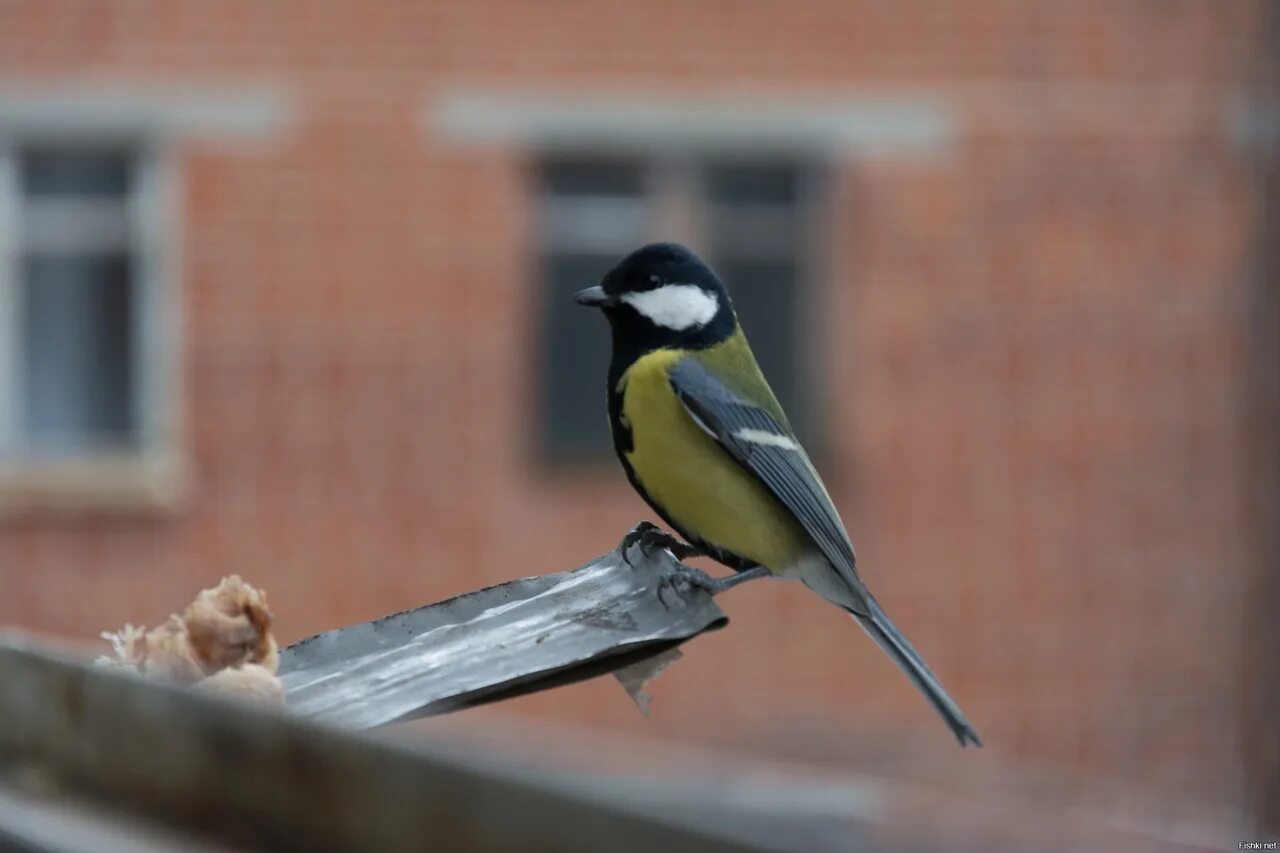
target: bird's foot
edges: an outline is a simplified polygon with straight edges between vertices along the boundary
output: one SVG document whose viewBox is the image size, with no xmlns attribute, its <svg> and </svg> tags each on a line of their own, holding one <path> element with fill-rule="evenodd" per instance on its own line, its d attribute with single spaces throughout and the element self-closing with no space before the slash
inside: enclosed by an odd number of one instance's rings
<svg viewBox="0 0 1280 853">
<path fill-rule="evenodd" d="M 656 589 L 658 599 L 666 609 L 671 609 L 672 605 L 668 600 L 668 594 L 682 606 L 686 605 L 686 595 L 694 589 L 700 589 L 712 596 L 723 589 L 723 581 L 719 581 L 702 570 L 681 564 L 667 572 L 659 579 Z"/>
<path fill-rule="evenodd" d="M 638 524 L 624 536 L 617 548 L 624 560 L 631 564 L 627 556 L 632 545 L 639 544 L 645 556 L 652 555 L 656 550 L 663 549 L 669 550 L 678 561 L 691 557 L 702 555 L 702 551 L 695 547 L 681 541 L 650 522 L 646 521 Z"/>
<path fill-rule="evenodd" d="M 683 604 L 684 592 L 695 588 L 701 589 L 712 597 L 752 579 L 769 576 L 769 570 L 761 566 L 757 566 L 743 570 L 724 578 L 715 578 L 698 569 L 681 564 L 663 576 L 658 582 L 657 595 L 664 606 L 671 609 L 666 599 L 666 592 L 672 592 Z"/>
<path fill-rule="evenodd" d="M 648 521 L 642 521 L 625 534 L 617 546 L 616 550 L 629 565 L 630 563 L 627 557 L 629 550 L 649 533 L 658 529 L 654 524 Z"/>
</svg>

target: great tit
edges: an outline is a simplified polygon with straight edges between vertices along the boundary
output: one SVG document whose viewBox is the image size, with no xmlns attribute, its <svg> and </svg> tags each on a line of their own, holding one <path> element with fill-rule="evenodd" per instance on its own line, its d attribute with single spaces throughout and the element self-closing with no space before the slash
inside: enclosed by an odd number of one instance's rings
<svg viewBox="0 0 1280 853">
<path fill-rule="evenodd" d="M 612 329 L 612 356 L 607 383 L 608 414 L 616 453 L 633 488 L 691 547 L 669 541 L 678 557 L 704 553 L 738 573 L 721 580 L 684 566 L 681 579 L 716 593 L 749 579 L 771 575 L 799 579 L 824 599 L 846 610 L 915 683 L 946 721 L 961 744 L 982 745 L 977 734 L 918 653 L 892 623 L 857 574 L 852 543 L 826 489 L 757 364 L 722 281 L 692 252 L 679 244 L 663 243 L 644 246 L 621 260 L 598 285 L 575 293 L 577 303 L 602 309 Z"/>
</svg>

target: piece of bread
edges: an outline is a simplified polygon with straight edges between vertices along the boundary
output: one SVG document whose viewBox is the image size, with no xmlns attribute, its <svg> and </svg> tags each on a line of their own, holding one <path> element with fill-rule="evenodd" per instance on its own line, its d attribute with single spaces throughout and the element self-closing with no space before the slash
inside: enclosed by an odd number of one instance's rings
<svg viewBox="0 0 1280 853">
<path fill-rule="evenodd" d="M 265 594 L 234 575 L 224 578 L 218 586 L 202 591 L 181 615 L 174 615 L 151 631 L 129 624 L 118 632 L 101 634 L 112 646 L 114 655 L 98 658 L 100 664 L 129 669 L 150 678 L 231 695 L 245 696 L 278 704 L 284 704 L 284 687 L 275 674 L 278 663 L 278 646 L 270 631 L 272 617 Z"/>
</svg>

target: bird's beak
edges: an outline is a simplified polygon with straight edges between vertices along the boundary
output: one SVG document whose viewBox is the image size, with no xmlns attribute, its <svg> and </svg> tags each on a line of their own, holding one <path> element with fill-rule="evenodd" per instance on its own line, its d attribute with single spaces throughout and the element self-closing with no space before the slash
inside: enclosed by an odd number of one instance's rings
<svg viewBox="0 0 1280 853">
<path fill-rule="evenodd" d="M 597 285 L 579 291 L 574 294 L 574 301 L 581 305 L 595 307 L 605 307 L 611 305 L 614 301 L 612 297 L 607 294 L 601 286 Z"/>
</svg>

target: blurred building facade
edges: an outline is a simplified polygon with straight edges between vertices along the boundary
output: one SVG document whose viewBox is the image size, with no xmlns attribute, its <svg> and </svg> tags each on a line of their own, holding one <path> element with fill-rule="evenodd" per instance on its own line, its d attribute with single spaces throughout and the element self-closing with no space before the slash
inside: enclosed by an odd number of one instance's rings
<svg viewBox="0 0 1280 853">
<path fill-rule="evenodd" d="M 1268 335 L 1264 171 L 1279 143 L 1274 8 L 1268 3 L 562 3 L 470 2 L 90 3 L 7 0 L 0 16 L 0 623 L 86 638 L 127 621 L 151 623 L 233 571 L 268 589 L 284 640 L 509 579 L 573 566 L 607 549 L 646 512 L 604 450 L 605 328 L 565 299 L 628 249 L 652 238 L 681 239 L 711 257 L 741 301 L 744 323 L 817 456 L 856 540 L 867 580 L 972 718 L 995 758 L 959 755 L 924 701 L 842 615 L 789 584 L 753 584 L 725 598 L 733 626 L 700 641 L 656 685 L 655 717 L 640 720 L 622 692 L 603 681 L 511 703 L 511 714 L 861 765 L 896 756 L 943 762 L 946 778 L 974 781 L 967 760 L 1006 762 L 1069 781 L 1054 795 L 1076 803 L 1130 796 L 1232 821 L 1245 814 L 1279 747 L 1258 709 L 1276 661 L 1258 596 L 1276 569 L 1266 538 L 1275 489 L 1259 485 L 1276 434 L 1252 421 Z"/>
</svg>

